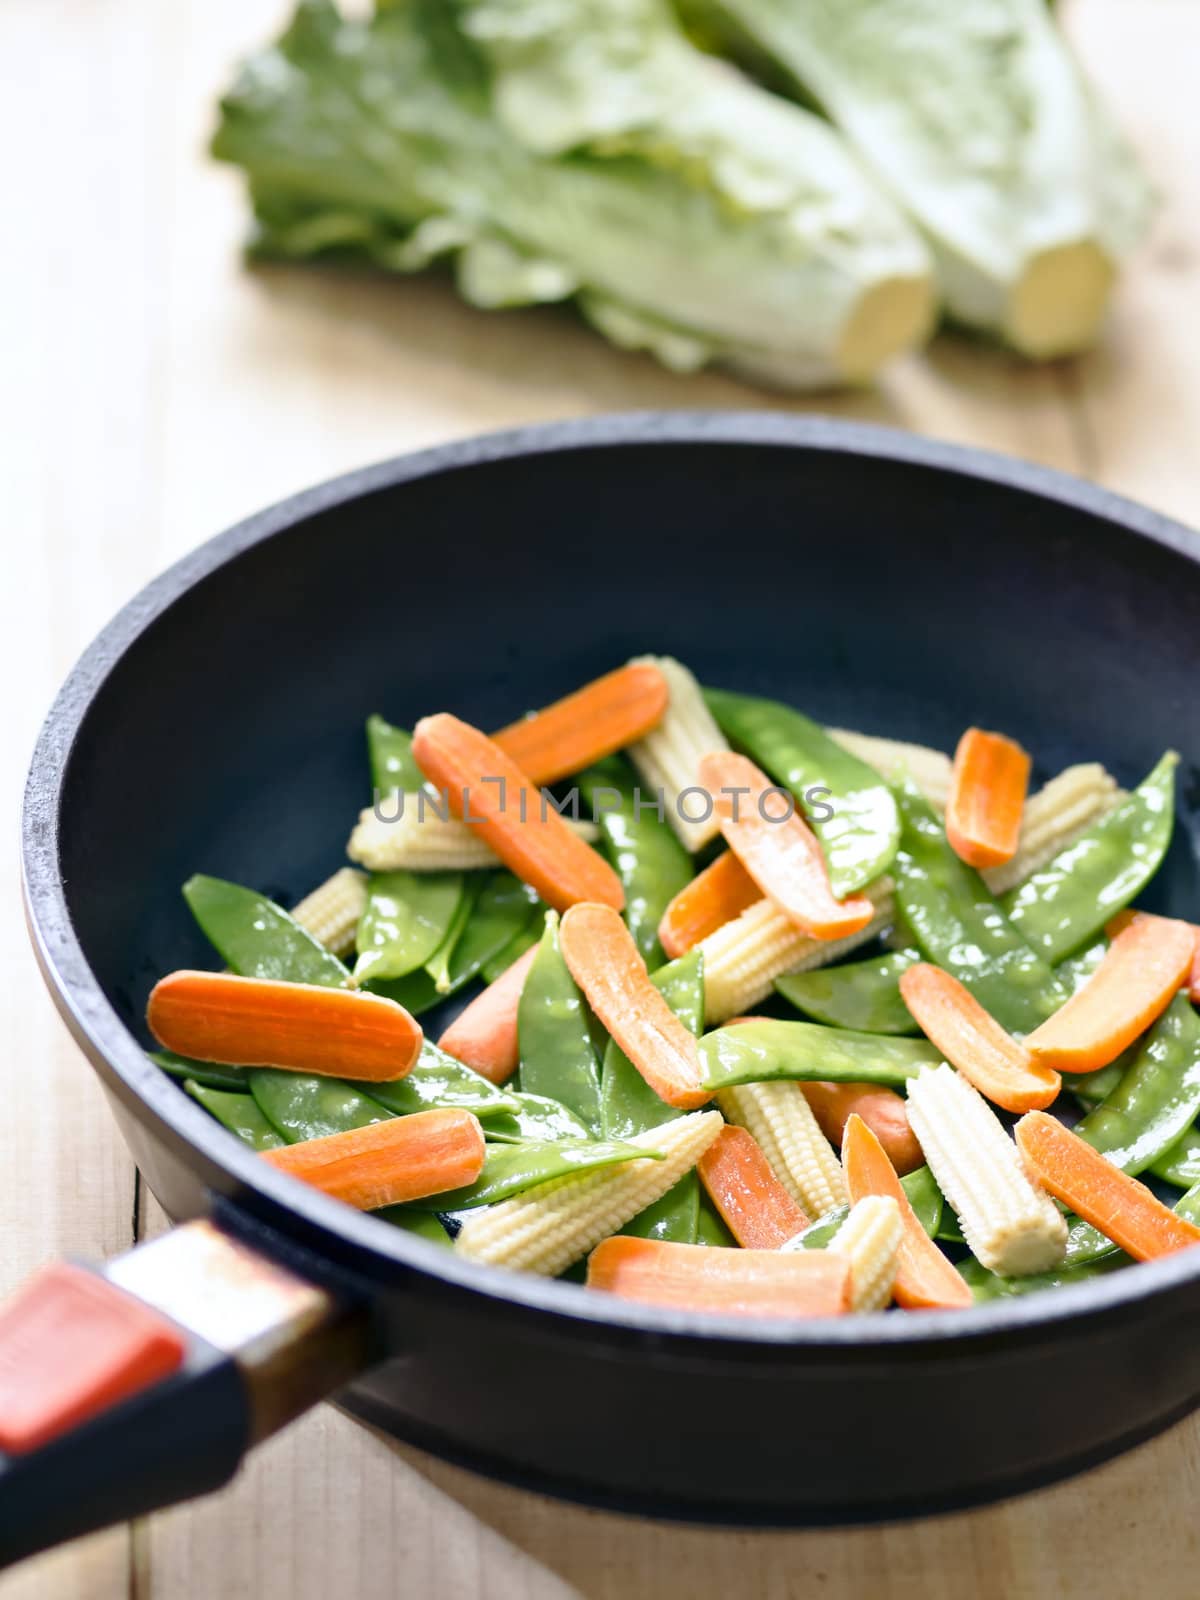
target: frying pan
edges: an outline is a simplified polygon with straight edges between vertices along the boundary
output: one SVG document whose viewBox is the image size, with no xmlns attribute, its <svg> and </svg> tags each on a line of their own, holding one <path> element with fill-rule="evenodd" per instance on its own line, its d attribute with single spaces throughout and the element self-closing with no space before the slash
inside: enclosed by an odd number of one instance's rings
<svg viewBox="0 0 1200 1600">
<path fill-rule="evenodd" d="M 402 724 L 441 707 L 494 727 L 644 650 L 679 655 L 705 680 L 789 700 L 828 722 L 949 747 L 969 721 L 1010 731 L 1051 771 L 1074 759 L 1102 759 L 1128 784 L 1169 745 L 1183 752 L 1182 810 L 1156 909 L 1196 914 L 1200 715 L 1194 689 L 1200 553 L 1187 530 L 1101 490 L 1028 465 L 871 427 L 752 414 L 653 414 L 532 428 L 403 457 L 301 494 L 214 538 L 148 586 L 90 646 L 57 698 L 34 752 L 22 829 L 30 931 L 56 1004 L 99 1075 L 137 1166 L 179 1228 L 108 1267 L 95 1281 L 154 1305 L 184 1341 L 183 1364 L 39 1448 L 8 1456 L 0 1476 L 0 1546 L 5 1558 L 224 1482 L 252 1441 L 330 1391 L 354 1414 L 440 1456 L 543 1492 L 637 1513 L 745 1525 L 806 1525 L 902 1518 L 1007 1496 L 1083 1469 L 1161 1431 L 1200 1402 L 1200 1253 L 1191 1252 L 1061 1291 L 957 1313 L 885 1314 L 798 1325 L 706 1317 L 621 1303 L 571 1284 L 483 1268 L 332 1201 L 272 1170 L 210 1119 L 143 1055 L 145 995 L 162 972 L 212 961 L 178 895 L 184 878 L 203 870 L 296 898 L 338 865 L 348 825 L 364 802 L 363 717 L 376 708 Z"/>
</svg>

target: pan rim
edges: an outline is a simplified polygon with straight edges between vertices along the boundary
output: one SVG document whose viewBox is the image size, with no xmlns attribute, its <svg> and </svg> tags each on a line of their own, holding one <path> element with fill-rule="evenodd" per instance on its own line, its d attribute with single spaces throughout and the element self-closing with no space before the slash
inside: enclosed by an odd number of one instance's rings
<svg viewBox="0 0 1200 1600">
<path fill-rule="evenodd" d="M 148 1062 L 137 1040 L 105 997 L 74 932 L 62 887 L 58 843 L 62 785 L 78 730 L 111 670 L 153 622 L 189 589 L 242 554 L 318 513 L 414 480 L 512 458 L 631 446 L 754 446 L 856 455 L 930 469 L 1026 493 L 1089 514 L 1200 566 L 1200 538 L 1184 525 L 1129 499 L 1065 473 L 987 450 L 935 440 L 882 425 L 770 413 L 669 411 L 617 413 L 515 428 L 452 441 L 353 470 L 281 500 L 203 542 L 156 576 L 119 610 L 81 654 L 56 695 L 36 741 L 25 789 L 21 828 L 22 887 L 30 935 L 44 980 L 63 1018 L 105 1083 L 153 1124 L 156 1136 L 200 1159 L 205 1185 L 239 1203 L 238 1195 L 254 1195 L 284 1235 L 296 1217 L 317 1234 L 324 1254 L 332 1241 L 349 1252 L 360 1275 L 386 1283 L 407 1269 L 450 1290 L 546 1314 L 581 1331 L 642 1334 L 675 1342 L 868 1357 L 874 1352 L 932 1354 L 985 1341 L 1070 1335 L 1082 1317 L 1092 1325 L 1200 1277 L 1187 1252 L 1053 1292 L 945 1312 L 919 1312 L 790 1323 L 672 1311 L 599 1296 L 581 1286 L 462 1261 L 454 1253 L 340 1205 L 257 1159 Z"/>
</svg>

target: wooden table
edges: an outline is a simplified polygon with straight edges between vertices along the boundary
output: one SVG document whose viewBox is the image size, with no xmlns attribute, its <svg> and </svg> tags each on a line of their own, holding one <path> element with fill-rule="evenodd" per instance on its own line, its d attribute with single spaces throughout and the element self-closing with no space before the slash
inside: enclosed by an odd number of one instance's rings
<svg viewBox="0 0 1200 1600">
<path fill-rule="evenodd" d="M 237 54 L 265 37 L 285 9 L 276 0 L 9 0 L 0 10 L 0 59 L 5 60 L 6 238 L 0 262 L 4 580 L 5 792 L 14 802 L 38 721 L 66 667 L 113 609 L 168 560 L 244 513 L 320 477 L 415 446 L 511 423 L 635 407 L 764 407 L 828 411 L 988 445 L 1087 475 L 1200 524 L 1200 138 L 1195 71 L 1200 61 L 1200 13 L 1191 0 L 1078 0 L 1069 19 L 1087 60 L 1141 146 L 1169 200 L 1152 243 L 1128 278 L 1103 349 L 1083 361 L 1036 370 L 950 338 L 896 368 L 873 395 L 776 401 L 719 376 L 674 379 L 644 360 L 615 353 L 560 312 L 483 315 L 460 306 L 443 282 L 361 283 L 299 270 L 247 275 L 236 257 L 244 210 L 235 180 L 203 157 L 213 95 Z M 569 1597 L 789 1600 L 794 1597 L 1129 1596 L 1145 1586 L 1163 1600 L 1200 1593 L 1196 1526 L 1200 1420 L 1073 1484 L 979 1513 L 869 1531 L 760 1535 L 683 1531 L 580 1511 L 481 1481 L 389 1443 L 325 1406 L 261 1451 L 225 1495 L 87 1540 L 0 1579 L 0 1600 L 236 1600 L 326 1600 L 326 1596 Z M 162 1224 L 116 1135 L 93 1079 L 54 1016 L 25 946 L 10 812 L 3 872 L 4 1053 L 0 1154 L 0 1290 L 52 1255 L 115 1253 Z"/>
</svg>

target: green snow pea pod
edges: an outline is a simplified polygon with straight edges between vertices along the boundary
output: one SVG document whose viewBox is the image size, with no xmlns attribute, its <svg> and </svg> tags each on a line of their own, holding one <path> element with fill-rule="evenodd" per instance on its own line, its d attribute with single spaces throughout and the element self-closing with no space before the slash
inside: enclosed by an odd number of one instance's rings
<svg viewBox="0 0 1200 1600">
<path fill-rule="evenodd" d="M 342 1080 L 273 1069 L 253 1069 L 249 1076 L 253 1097 L 271 1125 L 291 1144 L 368 1126 L 391 1119 L 393 1113 Z"/>
<path fill-rule="evenodd" d="M 496 1086 L 425 1039 L 418 1060 L 403 1079 L 351 1086 L 395 1115 L 405 1115 L 435 1108 L 467 1109 L 483 1120 L 513 1112 L 517 1105 L 516 1096 Z"/>
<path fill-rule="evenodd" d="M 901 1178 L 900 1182 L 917 1218 L 924 1230 L 931 1238 L 936 1237 L 941 1226 L 945 1207 L 943 1196 L 928 1166 L 922 1166 Z"/>
<path fill-rule="evenodd" d="M 148 1051 L 149 1059 L 173 1077 L 181 1081 L 189 1080 L 208 1088 L 235 1093 L 249 1094 L 248 1068 L 196 1061 L 166 1050 Z"/>
<path fill-rule="evenodd" d="M 579 776 L 578 783 L 601 830 L 609 858 L 620 879 L 625 893 L 625 919 L 640 954 L 652 969 L 662 964 L 665 958 L 656 932 L 669 901 L 693 878 L 691 857 L 657 808 L 658 797 L 640 792 L 634 770 L 624 758 L 614 756 L 594 765 Z"/>
<path fill-rule="evenodd" d="M 488 1118 L 484 1129 L 487 1139 L 497 1142 L 516 1143 L 532 1141 L 553 1142 L 564 1140 L 586 1141 L 591 1138 L 591 1131 L 561 1102 L 536 1094 L 517 1093 L 507 1096 L 514 1103 L 511 1110 Z"/>
<path fill-rule="evenodd" d="M 535 891 L 505 869 L 486 874 L 472 874 L 476 880 L 485 877 L 473 901 L 468 919 L 445 963 L 445 983 L 438 988 L 441 995 L 453 994 L 466 983 L 483 972 L 486 963 L 504 952 L 538 915 L 539 903 Z M 437 958 L 429 967 L 433 973 Z M 543 924 L 539 918 L 538 933 Z"/>
<path fill-rule="evenodd" d="M 1200 1020 L 1185 994 L 1178 994 L 1140 1042 L 1132 1062 L 1111 1094 L 1077 1123 L 1074 1131 L 1128 1175 L 1137 1176 L 1166 1154 L 1200 1116 Z"/>
<path fill-rule="evenodd" d="M 677 1118 L 683 1113 L 662 1101 L 612 1039 L 604 1054 L 601 1084 L 602 1128 L 605 1137 L 623 1139 Z M 702 1192 L 696 1172 L 689 1172 L 659 1200 L 621 1229 L 625 1233 L 677 1242 L 697 1242 Z M 697 948 L 651 974 L 651 981 L 691 1033 L 698 1036 L 703 1026 L 703 956 Z"/>
<path fill-rule="evenodd" d="M 405 869 L 369 875 L 368 900 L 358 929 L 358 957 L 353 974 L 358 981 L 402 978 L 422 966 L 434 955 L 450 929 L 465 889 L 462 872 L 413 873 Z"/>
<path fill-rule="evenodd" d="M 816 1220 L 795 1238 L 796 1247 L 806 1249 L 821 1249 L 826 1248 L 848 1216 L 850 1209 L 849 1205 L 842 1205 L 832 1209 Z"/>
<path fill-rule="evenodd" d="M 1067 1089 L 1088 1107 L 1095 1106 L 1106 1100 L 1120 1082 L 1136 1055 L 1136 1045 L 1131 1047 L 1106 1067 L 1091 1073 L 1079 1074 L 1061 1073 L 1063 1087 Z"/>
<path fill-rule="evenodd" d="M 900 1089 L 926 1065 L 937 1065 L 943 1057 L 928 1041 L 830 1028 L 818 1024 L 764 1019 L 714 1030 L 699 1041 L 704 1086 L 713 1091 L 740 1084 L 784 1079 L 874 1083 Z"/>
<path fill-rule="evenodd" d="M 439 996 L 445 996 L 452 992 L 451 963 L 471 918 L 481 887 L 474 875 L 464 877 L 462 891 L 441 943 L 424 965 L 424 970 L 434 981 L 435 989 Z"/>
<path fill-rule="evenodd" d="M 900 950 L 862 961 L 804 972 L 780 978 L 774 983 L 778 993 L 799 1011 L 823 1024 L 870 1033 L 906 1035 L 920 1032 L 899 991 L 899 979 L 903 972 L 922 958 L 915 950 Z"/>
<path fill-rule="evenodd" d="M 712 1247 L 736 1247 L 736 1241 L 701 1184 L 698 1198 L 697 1215 L 694 1242 L 701 1245 Z"/>
<path fill-rule="evenodd" d="M 248 888 L 210 876 L 194 875 L 183 887 L 184 898 L 204 933 L 230 968 L 240 975 L 335 987 L 348 985 L 351 977 L 343 964 L 274 902 Z"/>
<path fill-rule="evenodd" d="M 1174 820 L 1175 770 L 1179 757 L 1169 750 L 1142 783 L 1115 809 L 1042 868 L 1002 897 L 1001 906 L 1023 939 L 1051 963 L 1079 949 L 1139 893 L 1159 867 L 1170 844 Z"/>
<path fill-rule="evenodd" d="M 235 1093 L 213 1088 L 190 1078 L 184 1082 L 185 1091 L 219 1122 L 251 1148 L 259 1152 L 280 1147 L 286 1142 L 276 1131 L 259 1107 L 252 1094 L 244 1092 Z"/>
<path fill-rule="evenodd" d="M 1150 1170 L 1154 1175 L 1178 1187 L 1187 1187 L 1200 1182 L 1200 1130 L 1194 1125 L 1152 1164 Z"/>
<path fill-rule="evenodd" d="M 705 690 L 705 699 L 723 732 L 777 782 L 791 791 L 798 805 L 808 814 L 826 855 L 834 894 L 842 898 L 874 880 L 889 868 L 900 840 L 900 823 L 893 794 L 879 773 L 837 745 L 820 726 L 801 713 L 776 702 L 723 691 Z M 808 800 L 811 790 L 826 791 Z"/>
<path fill-rule="evenodd" d="M 949 1204 L 945 1203 L 943 1207 L 943 1212 L 934 1236 L 939 1242 L 965 1244 L 965 1240 L 957 1215 Z"/>
<path fill-rule="evenodd" d="M 559 944 L 557 915 L 549 912 L 537 957 L 527 975 L 518 1008 L 518 1029 L 521 1091 L 560 1100 L 595 1134 L 601 1127 L 599 1066 L 591 1038 L 585 1002 L 564 961 Z"/>
<path fill-rule="evenodd" d="M 893 867 L 898 903 L 923 955 L 958 978 L 1006 1029 L 1021 1034 L 1030 1033 L 1064 1003 L 1068 993 L 1051 968 L 1004 915 L 978 873 L 964 864 L 949 846 L 940 819 L 913 784 L 906 780 L 895 787 L 904 827 Z"/>
<path fill-rule="evenodd" d="M 481 965 L 479 975 L 485 984 L 493 983 L 530 948 L 538 942 L 541 936 L 545 912 L 536 907 L 525 927 L 500 950 Z"/>
<path fill-rule="evenodd" d="M 1064 1265 L 1046 1272 L 1018 1277 L 1005 1277 L 992 1273 L 972 1257 L 957 1264 L 957 1269 L 971 1291 L 974 1304 L 981 1304 L 998 1299 L 1023 1296 L 1031 1293 L 1066 1287 L 1092 1279 L 1131 1264 L 1130 1259 L 1121 1252 L 1100 1259 Z"/>
<path fill-rule="evenodd" d="M 451 1247 L 453 1242 L 436 1213 L 411 1209 L 406 1205 L 399 1204 L 379 1209 L 371 1214 L 375 1217 L 412 1234 L 442 1246 Z"/>
<path fill-rule="evenodd" d="M 601 1080 L 602 1131 L 606 1138 L 626 1138 L 676 1118 L 683 1113 L 662 1101 L 616 1044 L 610 1040 L 605 1052 Z M 696 948 L 658 970 L 650 978 L 671 1009 L 694 1035 L 699 1035 L 703 1025 L 703 954 Z"/>
<path fill-rule="evenodd" d="M 366 732 L 370 772 L 373 789 L 381 794 L 399 790 L 409 793 L 417 792 L 427 781 L 411 754 L 412 737 L 407 731 L 391 725 L 381 715 L 373 714 L 367 718 Z"/>
<path fill-rule="evenodd" d="M 663 1160 L 661 1152 L 626 1143 L 606 1141 L 546 1142 L 527 1141 L 519 1144 L 498 1143 L 489 1145 L 482 1174 L 474 1183 L 454 1191 L 409 1203 L 421 1209 L 451 1212 L 494 1204 L 557 1178 L 637 1159 Z"/>
</svg>

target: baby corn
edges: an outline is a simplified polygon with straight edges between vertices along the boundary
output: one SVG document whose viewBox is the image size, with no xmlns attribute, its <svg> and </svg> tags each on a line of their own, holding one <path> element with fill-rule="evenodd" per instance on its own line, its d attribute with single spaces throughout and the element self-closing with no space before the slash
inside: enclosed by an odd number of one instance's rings
<svg viewBox="0 0 1200 1600">
<path fill-rule="evenodd" d="M 611 1168 L 555 1179 L 470 1216 L 461 1229 L 454 1248 L 464 1257 L 492 1265 L 556 1276 L 664 1195 L 697 1162 L 720 1131 L 723 1118 L 715 1111 L 693 1113 L 635 1136 L 628 1142 L 663 1153 L 665 1160 L 634 1160 Z"/>
<path fill-rule="evenodd" d="M 367 881 L 365 873 L 346 867 L 340 869 L 293 907 L 290 916 L 336 956 L 345 957 L 354 951 L 358 924 L 367 901 Z"/>
<path fill-rule="evenodd" d="M 1009 861 L 981 873 L 991 893 L 998 895 L 1035 873 L 1075 839 L 1121 803 L 1125 796 L 1112 777 L 1100 763 L 1086 763 L 1068 767 L 1026 800 L 1017 852 Z"/>
<path fill-rule="evenodd" d="M 780 1182 L 810 1217 L 818 1217 L 847 1202 L 848 1196 L 840 1161 L 820 1128 L 799 1086 L 791 1081 L 742 1085 L 718 1092 L 716 1102 L 727 1120 L 745 1128 L 755 1139 Z"/>
<path fill-rule="evenodd" d="M 465 871 L 499 867 L 500 861 L 488 845 L 465 823 L 451 816 L 440 816 L 441 802 L 427 795 L 422 806 L 419 795 L 397 793 L 382 798 L 377 806 L 364 809 L 346 847 L 350 858 L 373 871 L 408 870 L 417 872 L 434 871 Z M 564 818 L 571 829 L 590 842 L 598 836 L 594 823 Z"/>
<path fill-rule="evenodd" d="M 958 1216 L 965 1239 L 974 1256 L 989 1270 L 1009 1277 L 1046 1271 L 1062 1261 L 1067 1239 L 1067 1225 L 1048 1194 L 1030 1176 L 1011 1137 L 977 1090 L 949 1065 L 925 1068 L 908 1085 L 908 1116 L 936 1182 Z"/>
<path fill-rule="evenodd" d="M 844 1256 L 850 1263 L 850 1304 L 852 1310 L 864 1312 L 884 1309 L 890 1302 L 896 1275 L 903 1229 L 899 1208 L 894 1197 L 869 1194 L 852 1206 L 848 1216 L 826 1247 L 829 1251 Z"/>
<path fill-rule="evenodd" d="M 797 928 L 770 900 L 763 898 L 696 946 L 703 952 L 706 1022 L 717 1023 L 750 1010 L 770 994 L 775 979 L 785 974 L 807 970 L 829 964 L 877 936 L 893 919 L 894 909 L 891 880 L 884 877 L 861 892 L 875 904 L 878 914 L 859 932 L 841 940 L 816 941 Z"/>
<path fill-rule="evenodd" d="M 922 746 L 831 727 L 825 730 L 832 739 L 850 753 L 874 768 L 887 780 L 893 781 L 906 771 L 924 795 L 940 811 L 944 811 L 949 792 L 953 761 L 946 753 Z"/>
<path fill-rule="evenodd" d="M 706 808 L 699 793 L 688 794 L 680 807 L 681 792 L 699 788 L 698 763 L 705 754 L 729 748 L 704 700 L 698 681 L 684 665 L 670 657 L 638 657 L 633 664 L 647 663 L 656 666 L 667 680 L 671 697 L 660 725 L 626 750 L 644 784 L 654 791 L 662 789 L 667 820 L 686 849 L 694 853 L 720 832 L 715 807 L 709 807 L 707 816 L 695 821 Z"/>
</svg>

